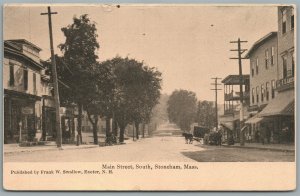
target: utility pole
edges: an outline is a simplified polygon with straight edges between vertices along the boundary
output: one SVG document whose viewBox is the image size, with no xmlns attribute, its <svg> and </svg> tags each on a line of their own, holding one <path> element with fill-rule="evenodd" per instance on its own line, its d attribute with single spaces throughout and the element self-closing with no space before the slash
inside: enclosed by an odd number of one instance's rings
<svg viewBox="0 0 300 196">
<path fill-rule="evenodd" d="M 217 132 L 218 128 L 218 112 L 217 97 L 217 92 L 218 90 L 222 90 L 223 89 L 218 89 L 218 85 L 222 85 L 219 83 L 218 84 L 218 80 L 222 79 L 220 78 L 216 77 L 214 78 L 210 78 L 214 80 L 214 83 L 211 83 L 211 85 L 214 85 L 214 89 L 210 89 L 210 90 L 214 90 L 215 92 L 215 108 L 216 122 L 215 121 L 216 125 L 215 123 L 216 129 Z"/>
<path fill-rule="evenodd" d="M 54 90 L 54 100 L 56 112 L 56 138 L 57 136 L 56 140 L 57 146 L 58 148 L 62 148 L 62 136 L 60 119 L 60 115 L 59 111 L 60 107 L 59 95 L 58 86 L 58 81 L 57 74 L 56 63 L 53 46 L 52 24 L 51 15 L 53 14 L 57 14 L 57 12 L 51 12 L 51 9 L 49 5 L 48 8 L 48 12 L 46 13 L 41 13 L 41 15 L 48 15 L 49 32 L 50 40 L 51 57 L 52 69 L 52 74 Z"/>
<path fill-rule="evenodd" d="M 230 43 L 236 43 L 238 44 L 238 48 L 236 49 L 232 49 L 229 51 L 237 51 L 238 53 L 238 57 L 230 58 L 231 59 L 238 60 L 239 66 L 239 77 L 240 95 L 240 145 L 243 146 L 244 146 L 245 143 L 244 138 L 244 134 L 242 130 L 242 129 L 244 125 L 244 113 L 243 108 L 244 104 L 243 89 L 243 84 L 244 82 L 242 72 L 242 59 L 247 59 L 240 56 L 248 49 L 241 49 L 241 43 L 245 43 L 248 41 L 241 41 L 239 37 L 237 41 L 230 41 Z"/>
</svg>

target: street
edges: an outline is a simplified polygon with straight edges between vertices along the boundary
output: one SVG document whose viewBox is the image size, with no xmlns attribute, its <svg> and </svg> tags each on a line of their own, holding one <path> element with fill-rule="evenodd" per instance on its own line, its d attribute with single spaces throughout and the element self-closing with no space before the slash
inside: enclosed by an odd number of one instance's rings
<svg viewBox="0 0 300 196">
<path fill-rule="evenodd" d="M 289 152 L 273 151 L 253 149 L 247 149 L 233 148 L 221 146 L 204 146 L 195 141 L 193 144 L 185 144 L 185 141 L 183 137 L 178 137 L 166 136 L 164 137 L 156 137 L 141 139 L 137 141 L 126 140 L 127 144 L 110 146 L 81 149 L 54 150 L 50 151 L 41 151 L 4 154 L 4 162 L 196 162 L 248 162 L 287 162 L 294 161 L 295 152 Z"/>
</svg>

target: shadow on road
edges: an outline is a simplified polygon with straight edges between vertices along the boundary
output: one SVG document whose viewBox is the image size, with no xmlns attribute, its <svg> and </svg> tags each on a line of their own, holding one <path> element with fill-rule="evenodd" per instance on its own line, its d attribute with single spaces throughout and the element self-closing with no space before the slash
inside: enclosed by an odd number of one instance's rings
<svg viewBox="0 0 300 196">
<path fill-rule="evenodd" d="M 199 162 L 295 162 L 295 156 L 294 152 L 278 152 L 265 150 L 247 149 L 228 148 L 219 146 L 201 146 L 202 150 L 200 151 L 185 151 L 180 153 L 185 156 Z"/>
</svg>

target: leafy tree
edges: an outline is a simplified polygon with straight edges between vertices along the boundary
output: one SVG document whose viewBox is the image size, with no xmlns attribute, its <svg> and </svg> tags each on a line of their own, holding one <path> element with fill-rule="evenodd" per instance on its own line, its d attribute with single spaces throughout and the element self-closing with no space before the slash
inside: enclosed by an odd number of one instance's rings
<svg viewBox="0 0 300 196">
<path fill-rule="evenodd" d="M 126 126 L 130 123 L 134 123 L 137 128 L 140 123 L 149 121 L 152 109 L 157 102 L 160 95 L 160 80 L 161 73 L 154 69 L 142 65 L 144 64 L 133 59 L 116 57 L 105 63 L 110 63 L 113 67 L 115 86 L 113 93 L 112 109 L 114 118 L 116 121 L 120 129 L 120 142 L 124 142 L 124 131 Z"/>
<path fill-rule="evenodd" d="M 215 112 L 215 108 L 213 102 L 205 101 L 199 101 L 197 107 L 196 122 L 197 122 L 199 126 L 203 126 L 211 129 L 212 128 L 215 126 L 215 118 L 216 120 Z"/>
<path fill-rule="evenodd" d="M 97 41 L 97 30 L 94 22 L 91 22 L 87 14 L 78 17 L 80 18 L 74 17 L 73 20 L 73 24 L 67 26 L 61 29 L 64 34 L 66 38 L 65 43 L 58 45 L 63 54 L 63 59 L 66 66 L 69 70 L 69 73 L 63 76 L 68 83 L 72 89 L 70 93 L 66 95 L 66 99 L 68 99 L 68 102 L 73 102 L 77 104 L 79 113 L 78 118 L 78 134 L 82 143 L 81 129 L 82 125 L 82 109 L 91 103 L 91 97 L 94 97 L 95 89 L 95 85 L 93 85 L 93 76 L 92 74 L 97 64 L 98 57 L 95 51 L 100 47 Z"/>
<path fill-rule="evenodd" d="M 167 109 L 169 120 L 173 123 L 174 123 L 178 126 L 184 131 L 188 131 L 190 130 L 190 126 L 194 121 L 196 113 L 196 105 L 197 101 L 196 94 L 193 92 L 185 90 L 175 90 L 171 95 L 168 101 L 168 105 Z"/>
<path fill-rule="evenodd" d="M 114 80 L 113 73 L 110 65 L 106 63 L 97 63 L 91 75 L 91 77 L 93 80 L 90 84 L 94 86 L 94 90 L 93 91 L 90 95 L 89 97 L 90 101 L 84 107 L 87 112 L 88 117 L 93 127 L 93 130 L 94 144 L 98 144 L 97 126 L 99 117 L 109 116 L 108 115 L 112 112 L 110 112 L 113 108 L 111 107 L 112 97 L 113 99 Z M 108 135 L 107 131 L 106 133 L 106 137 Z"/>
</svg>

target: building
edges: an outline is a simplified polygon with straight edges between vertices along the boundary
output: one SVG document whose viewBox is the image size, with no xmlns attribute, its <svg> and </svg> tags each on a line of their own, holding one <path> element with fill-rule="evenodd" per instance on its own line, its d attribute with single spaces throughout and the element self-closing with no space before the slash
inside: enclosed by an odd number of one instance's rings
<svg viewBox="0 0 300 196">
<path fill-rule="evenodd" d="M 295 127 L 294 122 L 295 98 L 294 75 L 295 71 L 294 48 L 294 8 L 291 6 L 278 6 L 278 32 L 276 37 L 274 32 L 270 33 L 255 43 L 246 56 L 246 57 L 250 58 L 251 68 L 251 72 L 256 64 L 252 62 L 257 57 L 259 63 L 265 55 L 265 60 L 263 64 L 258 63 L 258 67 L 264 67 L 265 69 L 259 69 L 259 73 L 256 77 L 256 68 L 255 66 L 253 77 L 250 78 L 250 87 L 252 92 L 250 110 L 259 112 L 245 123 L 251 124 L 250 129 L 253 130 L 254 141 L 258 141 L 266 143 L 293 143 L 294 139 Z M 277 44 L 277 50 L 275 49 L 272 53 L 272 47 L 276 47 Z M 273 59 L 272 54 L 274 54 L 274 66 L 272 66 Z M 262 74 L 261 78 L 259 75 L 262 70 Z M 269 55 L 270 53 L 265 51 L 271 51 L 271 56 Z M 260 91 L 259 90 L 259 85 L 261 82 Z"/>
<path fill-rule="evenodd" d="M 240 79 L 239 75 L 228 75 L 225 79 L 221 80 L 224 85 L 224 114 L 219 116 L 219 121 L 224 131 L 223 134 L 223 138 L 226 142 L 228 138 L 229 137 L 233 137 L 234 141 L 239 142 L 240 136 L 240 106 L 241 108 L 240 101 Z M 246 109 L 249 105 L 249 75 L 243 75 L 242 78 L 243 93 L 244 105 L 244 119 L 247 119 L 249 114 L 248 113 Z"/>
<path fill-rule="evenodd" d="M 252 115 L 254 117 L 246 121 L 247 124 L 249 124 L 248 135 L 248 140 L 252 142 L 260 142 L 260 134 L 259 130 L 262 129 L 264 123 L 267 123 L 266 119 L 260 118 L 256 115 L 260 112 L 267 106 L 270 101 L 274 100 L 277 95 L 276 86 L 276 82 L 278 78 L 278 59 L 277 32 L 270 32 L 254 43 L 245 56 L 245 57 L 250 59 L 250 105 L 248 110 Z M 271 127 L 266 134 L 269 140 L 272 133 L 270 133 Z"/>
<path fill-rule="evenodd" d="M 39 53 L 41 49 L 35 45 L 23 39 L 17 40 L 8 40 L 4 41 L 4 53 L 3 76 L 4 100 L 4 143 L 12 143 L 25 140 L 28 141 L 33 141 L 37 133 L 40 129 L 41 111 L 41 71 L 43 70 L 43 66 L 40 61 Z"/>
<path fill-rule="evenodd" d="M 294 7 L 290 6 L 279 6 L 278 9 L 278 78 L 276 84 L 277 97 L 273 100 L 260 112 L 260 116 L 265 118 L 272 122 L 271 124 L 273 131 L 271 137 L 274 143 L 293 143 L 295 138 L 294 139 L 295 129 L 294 117 L 295 109 L 295 95 L 294 78 L 295 70 L 294 49 L 294 45 L 295 41 L 294 36 Z"/>
</svg>

